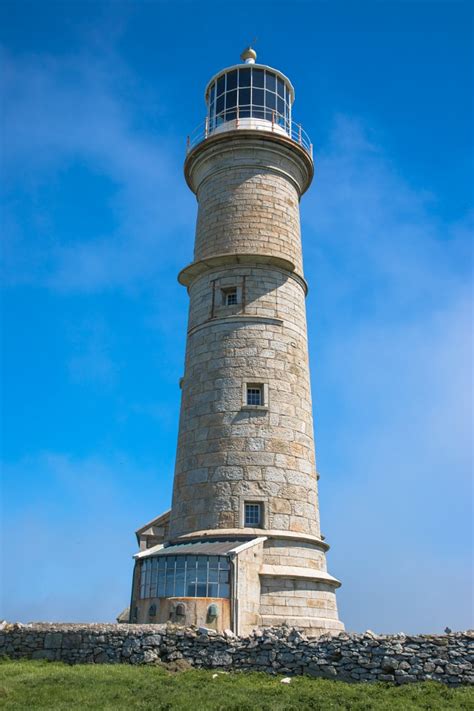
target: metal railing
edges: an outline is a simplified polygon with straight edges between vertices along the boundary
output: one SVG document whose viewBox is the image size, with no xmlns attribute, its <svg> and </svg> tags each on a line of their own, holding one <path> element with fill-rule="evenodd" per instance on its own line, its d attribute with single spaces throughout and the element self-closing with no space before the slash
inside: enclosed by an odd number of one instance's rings
<svg viewBox="0 0 474 711">
<path fill-rule="evenodd" d="M 257 115 L 249 116 L 250 107 L 237 107 L 233 110 L 224 111 L 215 117 L 211 123 L 208 117 L 187 136 L 186 154 L 203 141 L 212 136 L 224 133 L 228 130 L 247 128 L 272 132 L 288 137 L 300 146 L 313 158 L 313 146 L 308 135 L 301 125 L 275 111 L 271 111 L 271 119 L 259 117 L 258 113 L 266 112 L 267 116 L 270 112 L 260 107 L 252 107 Z M 239 115 L 239 108 L 245 110 L 245 116 Z M 249 121 L 254 123 L 249 125 Z"/>
</svg>

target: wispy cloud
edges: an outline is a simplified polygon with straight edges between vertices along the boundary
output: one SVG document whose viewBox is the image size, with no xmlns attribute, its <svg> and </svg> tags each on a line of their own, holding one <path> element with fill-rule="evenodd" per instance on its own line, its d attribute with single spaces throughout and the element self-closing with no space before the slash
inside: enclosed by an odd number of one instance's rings
<svg viewBox="0 0 474 711">
<path fill-rule="evenodd" d="M 4 157 L 4 175 L 13 190 L 6 196 L 9 216 L 5 224 L 8 239 L 5 252 L 9 282 L 39 283 L 60 290 L 91 290 L 135 284 L 187 260 L 181 243 L 174 238 L 183 226 L 191 228 L 194 218 L 191 199 L 182 181 L 180 160 L 183 148 L 167 128 L 168 124 L 159 113 L 166 102 L 139 85 L 116 56 L 79 56 L 61 60 L 43 55 L 19 58 L 3 53 L 2 91 L 5 105 L 3 129 L 5 138 Z M 85 231 L 83 238 L 71 243 L 66 234 L 54 235 L 48 228 L 48 205 L 35 203 L 35 196 L 41 186 L 61 179 L 67 167 L 79 163 L 110 182 L 115 197 L 108 206 L 118 226 L 112 232 L 92 237 Z M 32 244 L 18 217 L 18 196 L 12 192 L 19 184 L 23 189 L 23 199 L 35 215 L 36 241 Z M 140 118 L 145 110 L 156 123 L 150 128 L 144 127 Z M 166 248 L 173 241 L 173 251 Z"/>
<path fill-rule="evenodd" d="M 147 466 L 138 466 L 125 453 L 109 452 L 107 456 L 74 457 L 58 452 L 36 453 L 3 468 L 4 489 L 10 506 L 3 511 L 2 522 L 3 571 L 8 571 L 3 580 L 0 592 L 2 598 L 1 615 L 10 619 L 29 620 L 111 621 L 129 602 L 133 552 L 136 548 L 132 529 L 151 516 L 149 509 L 143 507 L 137 492 L 145 490 L 158 479 L 159 473 Z M 22 489 L 28 481 L 28 493 L 21 497 L 13 494 L 16 489 Z M 168 506 L 167 493 L 165 501 L 160 501 L 160 494 L 156 498 L 157 510 Z M 130 501 L 136 499 L 131 508 Z"/>
<path fill-rule="evenodd" d="M 346 309 L 352 301 L 358 306 L 365 305 L 373 316 L 398 315 L 405 318 L 412 308 L 429 308 L 451 296 L 451 288 L 456 288 L 460 280 L 468 280 L 471 254 L 468 234 L 473 225 L 473 214 L 461 216 L 451 222 L 439 216 L 442 207 L 439 198 L 430 191 L 429 186 L 410 185 L 409 179 L 385 152 L 375 137 L 370 140 L 364 122 L 340 116 L 335 119 L 334 129 L 329 142 L 316 157 L 315 187 L 303 203 L 303 215 L 312 233 L 306 235 L 305 255 L 324 276 L 330 288 L 327 299 L 337 298 Z M 366 318 L 369 314 L 364 308 L 355 318 Z M 326 295 L 319 292 L 318 297 L 322 300 Z"/>
<path fill-rule="evenodd" d="M 68 366 L 70 376 L 74 382 L 90 382 L 109 386 L 113 385 L 116 380 L 118 365 L 111 356 L 114 351 L 113 344 L 113 336 L 104 319 L 96 316 L 87 319 L 80 323 L 74 322 L 74 329 L 70 328 L 71 353 Z"/>
<path fill-rule="evenodd" d="M 317 313 L 310 314 L 315 361 L 314 391 L 321 480 L 322 521 L 335 548 L 331 555 L 332 568 L 346 583 L 340 594 L 342 611 L 351 627 L 390 630 L 430 631 L 468 625 L 472 614 L 472 554 L 469 522 L 472 516 L 471 453 L 472 404 L 470 392 L 472 353 L 472 315 L 469 282 L 469 215 L 451 223 L 438 217 L 437 198 L 427 190 L 411 186 L 360 123 L 339 117 L 331 141 L 318 158 L 317 187 L 305 207 L 307 267 L 316 292 L 309 304 L 317 303 Z"/>
</svg>

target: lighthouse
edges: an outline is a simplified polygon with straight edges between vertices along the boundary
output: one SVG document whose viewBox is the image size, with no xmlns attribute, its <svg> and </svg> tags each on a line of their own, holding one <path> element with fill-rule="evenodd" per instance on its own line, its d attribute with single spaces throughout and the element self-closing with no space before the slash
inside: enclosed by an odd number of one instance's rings
<svg viewBox="0 0 474 711">
<path fill-rule="evenodd" d="M 250 47 L 241 54 L 242 62 L 218 72 L 205 87 L 206 119 L 197 131 L 188 138 L 184 172 L 187 184 L 197 198 L 198 210 L 193 260 L 177 276 L 190 295 L 185 364 L 181 382 L 181 412 L 171 508 L 136 531 L 140 549 L 135 556 L 130 622 L 148 623 L 169 621 L 181 625 L 197 625 L 244 634 L 262 626 L 295 625 L 311 635 L 344 630 L 338 616 L 335 591 L 341 583 L 327 572 L 326 555 L 328 548 L 320 529 L 305 303 L 308 288 L 303 271 L 299 203 L 312 181 L 314 169 L 312 143 L 292 115 L 295 91 L 289 79 L 278 70 L 256 62 L 256 52 Z"/>
</svg>

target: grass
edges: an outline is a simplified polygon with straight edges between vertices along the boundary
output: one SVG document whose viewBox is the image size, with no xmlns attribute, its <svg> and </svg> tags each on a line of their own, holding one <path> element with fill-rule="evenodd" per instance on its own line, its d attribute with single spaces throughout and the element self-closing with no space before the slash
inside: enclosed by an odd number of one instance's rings
<svg viewBox="0 0 474 711">
<path fill-rule="evenodd" d="M 149 709 L 155 711 L 301 711 L 305 710 L 320 711 L 345 709 L 365 711 L 390 709 L 408 711 L 415 709 L 474 710 L 474 690 L 468 687 L 450 688 L 435 682 L 425 682 L 397 687 L 382 683 L 368 684 L 355 684 L 303 677 L 293 677 L 290 684 L 281 683 L 281 677 L 274 677 L 261 673 L 221 673 L 196 670 L 172 673 L 161 667 L 117 665 L 69 665 L 39 661 L 3 661 L 0 665 L 0 708 L 20 710 L 102 710 Z"/>
</svg>

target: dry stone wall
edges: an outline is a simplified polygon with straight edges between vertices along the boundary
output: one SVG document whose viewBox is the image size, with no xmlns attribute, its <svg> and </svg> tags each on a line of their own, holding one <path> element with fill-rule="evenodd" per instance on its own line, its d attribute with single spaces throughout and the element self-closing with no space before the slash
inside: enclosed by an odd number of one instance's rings
<svg viewBox="0 0 474 711">
<path fill-rule="evenodd" d="M 259 630 L 248 636 L 237 638 L 231 631 L 220 634 L 204 628 L 179 628 L 169 625 L 120 625 L 38 624 L 24 625 L 3 623 L 0 632 L 0 654 L 14 659 L 25 658 L 80 663 L 171 664 L 175 666 L 237 671 L 241 670 L 264 671 L 272 674 L 305 675 L 348 681 L 384 681 L 399 684 L 432 679 L 451 685 L 474 684 L 474 631 L 435 635 L 377 635 L 373 633 L 328 635 L 317 638 L 308 638 L 295 628 L 282 627 Z"/>
</svg>

